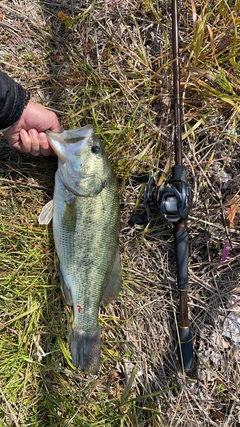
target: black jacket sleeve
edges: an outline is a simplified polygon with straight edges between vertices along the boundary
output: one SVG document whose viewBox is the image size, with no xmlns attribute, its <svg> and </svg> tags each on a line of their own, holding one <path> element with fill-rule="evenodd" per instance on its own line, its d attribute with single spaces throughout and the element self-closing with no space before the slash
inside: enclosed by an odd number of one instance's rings
<svg viewBox="0 0 240 427">
<path fill-rule="evenodd" d="M 25 91 L 23 87 L 19 84 L 13 80 L 4 72 L 0 71 L 0 130 L 8 127 L 12 125 L 21 117 L 25 104 Z"/>
</svg>

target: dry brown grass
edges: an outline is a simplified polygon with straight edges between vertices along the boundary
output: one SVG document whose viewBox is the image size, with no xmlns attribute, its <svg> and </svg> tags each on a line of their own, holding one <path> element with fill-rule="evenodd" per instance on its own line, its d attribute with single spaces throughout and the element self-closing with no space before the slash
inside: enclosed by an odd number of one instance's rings
<svg viewBox="0 0 240 427">
<path fill-rule="evenodd" d="M 121 246 L 123 270 L 123 290 L 118 300 L 106 309 L 101 309 L 102 349 L 101 370 L 98 378 L 89 378 L 71 369 L 67 330 L 67 312 L 63 302 L 56 273 L 51 229 L 45 230 L 37 226 L 37 216 L 42 206 L 52 196 L 56 158 L 38 159 L 18 154 L 1 141 L 1 265 L 0 274 L 1 336 L 0 387 L 2 402 L 0 408 L 0 426 L 107 426 L 175 426 L 239 426 L 239 345 L 222 335 L 224 318 L 234 309 L 239 315 L 239 227 L 237 223 L 231 228 L 225 214 L 239 188 L 239 35 L 239 1 L 198 2 L 180 0 L 181 87 L 184 100 L 183 110 L 184 158 L 194 198 L 189 220 L 190 249 L 189 270 L 189 303 L 191 324 L 195 334 L 196 368 L 192 376 L 182 375 L 177 356 L 177 341 L 178 299 L 174 260 L 172 228 L 155 215 L 146 227 L 131 227 L 128 222 L 132 211 L 142 209 L 144 184 L 138 184 L 134 178 L 139 173 L 152 173 L 160 177 L 169 159 L 173 162 L 172 66 L 171 61 L 171 2 L 159 0 L 105 0 L 94 2 L 13 0 L 0 2 L 1 67 L 31 91 L 34 100 L 56 110 L 65 129 L 92 123 L 104 142 L 119 179 L 121 202 Z M 219 260 L 226 238 L 231 242 L 232 250 L 226 261 L 220 265 Z M 71 18 L 62 22 L 58 15 L 59 10 Z"/>
</svg>

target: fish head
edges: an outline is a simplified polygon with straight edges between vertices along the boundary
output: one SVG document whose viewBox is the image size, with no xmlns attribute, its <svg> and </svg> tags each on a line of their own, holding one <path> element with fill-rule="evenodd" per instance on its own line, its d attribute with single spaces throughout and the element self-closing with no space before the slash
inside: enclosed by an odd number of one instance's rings
<svg viewBox="0 0 240 427">
<path fill-rule="evenodd" d="M 96 136 L 92 127 L 93 126 L 87 126 L 72 130 L 66 130 L 61 133 L 46 132 L 50 145 L 57 155 L 59 160 L 58 171 L 64 186 L 76 196 L 92 196 L 98 194 L 106 185 L 111 173 L 111 168 L 102 145 Z"/>
</svg>

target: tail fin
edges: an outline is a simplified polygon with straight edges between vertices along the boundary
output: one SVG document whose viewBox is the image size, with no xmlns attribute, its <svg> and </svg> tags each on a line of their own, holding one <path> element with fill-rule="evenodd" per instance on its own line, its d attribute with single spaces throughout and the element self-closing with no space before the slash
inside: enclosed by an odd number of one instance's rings
<svg viewBox="0 0 240 427">
<path fill-rule="evenodd" d="M 86 371 L 92 374 L 97 374 L 99 369 L 100 359 L 100 327 L 91 331 L 85 332 L 74 329 L 72 329 L 71 334 L 71 346 L 72 362 L 78 369 Z"/>
</svg>

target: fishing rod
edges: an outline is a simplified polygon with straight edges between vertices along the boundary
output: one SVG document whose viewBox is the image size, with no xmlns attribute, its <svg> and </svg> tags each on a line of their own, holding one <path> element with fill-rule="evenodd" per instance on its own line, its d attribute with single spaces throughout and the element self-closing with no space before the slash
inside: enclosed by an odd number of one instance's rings
<svg viewBox="0 0 240 427">
<path fill-rule="evenodd" d="M 146 213 L 140 214 L 132 214 L 129 220 L 130 224 L 144 224 L 149 221 L 151 212 L 157 211 L 166 220 L 173 223 L 173 229 L 175 253 L 177 276 L 180 304 L 179 335 L 180 347 L 179 345 L 181 365 L 184 371 L 191 371 L 194 363 L 193 350 L 193 335 L 189 325 L 188 314 L 188 266 L 189 246 L 187 224 L 187 220 L 191 203 L 191 190 L 187 182 L 186 169 L 182 162 L 183 155 L 182 138 L 180 85 L 179 41 L 178 18 L 178 0 L 172 0 L 172 23 L 173 67 L 174 118 L 174 134 L 175 164 L 172 168 L 172 175 L 170 179 L 165 181 L 157 188 L 153 176 L 149 177 L 145 190 L 145 203 Z"/>
<path fill-rule="evenodd" d="M 193 353 L 193 335 L 189 325 L 188 314 L 188 301 L 187 297 L 188 289 L 188 266 L 189 246 L 187 224 L 187 220 L 191 202 L 191 190 L 187 182 L 186 172 L 186 168 L 182 163 L 183 152 L 182 141 L 181 112 L 180 85 L 179 40 L 179 33 L 178 24 L 179 20 L 178 13 L 178 0 L 172 0 L 172 23 L 173 67 L 173 82 L 174 104 L 174 136 L 175 158 L 175 164 L 172 168 L 172 178 L 162 183 L 162 184 L 157 190 L 157 206 L 160 213 L 166 220 L 172 222 L 174 226 L 173 228 L 178 288 L 179 292 L 180 304 L 179 334 L 180 344 L 180 358 L 182 366 L 185 371 L 190 371 L 193 367 L 194 362 Z"/>
</svg>

